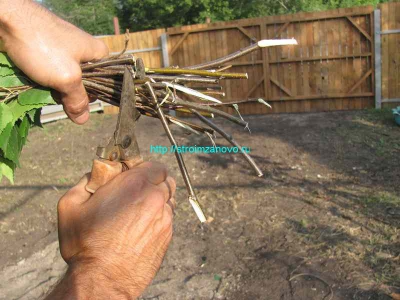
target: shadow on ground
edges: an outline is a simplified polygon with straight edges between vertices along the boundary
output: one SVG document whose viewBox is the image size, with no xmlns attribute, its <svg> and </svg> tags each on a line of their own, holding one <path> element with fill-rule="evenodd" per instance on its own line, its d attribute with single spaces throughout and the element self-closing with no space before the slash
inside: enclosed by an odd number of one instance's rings
<svg viewBox="0 0 400 300">
<path fill-rule="evenodd" d="M 264 172 L 264 178 L 257 178 L 240 155 L 216 154 L 184 154 L 196 191 L 207 215 L 214 219 L 211 223 L 200 226 L 186 200 L 186 192 L 172 153 L 164 155 L 149 153 L 150 145 L 169 145 L 158 121 L 142 118 L 139 123 L 138 136 L 141 150 L 146 159 L 162 161 L 168 165 L 178 184 L 177 198 L 179 203 L 175 219 L 175 237 L 161 270 L 153 284 L 142 299 L 382 299 L 391 299 L 386 295 L 399 291 L 400 273 L 399 215 L 400 149 L 400 130 L 386 120 L 387 116 L 373 112 L 332 113 L 261 116 L 248 117 L 252 134 L 218 119 L 216 123 L 223 126 L 244 146 L 251 147 L 251 154 Z M 30 256 L 33 250 L 55 240 L 56 221 L 55 208 L 58 198 L 86 172 L 90 169 L 96 146 L 112 133 L 116 118 L 98 115 L 93 117 L 89 125 L 84 128 L 73 126 L 65 121 L 47 125 L 45 131 L 35 131 L 22 159 L 24 167 L 17 174 L 16 186 L 3 185 L 0 200 L 1 243 L 3 256 L 0 262 L 3 266 Z M 209 138 L 183 134 L 181 129 L 174 129 L 180 145 L 211 145 Z M 228 145 L 218 136 L 214 141 L 219 145 Z"/>
</svg>

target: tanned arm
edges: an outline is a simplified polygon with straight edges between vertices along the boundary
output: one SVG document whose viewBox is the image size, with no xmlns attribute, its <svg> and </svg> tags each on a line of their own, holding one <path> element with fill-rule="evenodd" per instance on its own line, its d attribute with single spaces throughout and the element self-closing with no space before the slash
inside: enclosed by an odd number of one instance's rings
<svg viewBox="0 0 400 300">
<path fill-rule="evenodd" d="M 123 173 L 101 188 L 92 195 L 84 189 L 88 181 L 88 176 L 83 177 L 80 182 L 60 199 L 58 206 L 58 219 L 60 250 L 62 256 L 69 266 L 67 273 L 54 290 L 48 295 L 47 300 L 114 299 L 118 300 L 135 299 L 141 295 L 157 273 L 172 237 L 172 229 L 173 209 L 175 205 L 174 195 L 176 187 L 175 182 L 172 178 L 167 176 L 167 171 L 163 165 L 155 163 L 143 163 L 134 169 Z"/>
<path fill-rule="evenodd" d="M 93 195 L 84 190 L 88 180 L 88 175 L 62 197 L 58 204 L 58 229 L 61 255 L 68 265 L 68 270 L 64 277 L 46 299 L 50 300 L 113 299 L 136 299 L 151 282 L 159 268 L 171 239 L 175 188 L 175 181 L 168 176 L 164 166 L 156 163 L 144 163 L 133 169 L 123 173 L 99 189 Z M 62 20 L 33 1 L 25 0 L 0 0 L 0 39 L 7 53 L 18 67 L 35 82 L 56 90 L 67 114 L 75 123 L 82 124 L 88 120 L 88 97 L 82 83 L 81 76 L 80 63 L 99 59 L 108 55 L 108 50 L 104 44 L 76 27 Z"/>
<path fill-rule="evenodd" d="M 100 59 L 108 55 L 108 49 L 103 42 L 95 38 L 71 24 L 59 18 L 34 1 L 26 0 L 0 0 L 0 38 L 7 53 L 19 68 L 34 81 L 44 86 L 52 88 L 59 92 L 53 95 L 61 101 L 68 116 L 77 124 L 84 124 L 89 117 L 88 97 L 81 80 L 80 63 Z"/>
</svg>

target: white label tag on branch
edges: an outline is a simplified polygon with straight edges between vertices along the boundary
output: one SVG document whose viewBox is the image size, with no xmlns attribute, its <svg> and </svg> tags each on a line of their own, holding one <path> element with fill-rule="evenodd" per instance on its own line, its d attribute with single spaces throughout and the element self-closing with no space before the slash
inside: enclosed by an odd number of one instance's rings
<svg viewBox="0 0 400 300">
<path fill-rule="evenodd" d="M 263 104 L 272 109 L 272 106 L 269 104 L 264 100 L 260 98 L 258 100 L 259 103 Z"/>
<path fill-rule="evenodd" d="M 189 95 L 191 95 L 201 99 L 210 101 L 218 103 L 222 103 L 221 101 L 215 98 L 201 93 L 197 91 L 180 85 L 167 82 L 161 82 L 164 84 L 168 87 L 178 90 Z"/>
<path fill-rule="evenodd" d="M 257 42 L 259 43 L 257 43 L 259 47 L 268 47 L 273 46 L 292 45 L 298 45 L 297 41 L 293 38 L 291 39 L 280 39 L 262 40 Z"/>
<path fill-rule="evenodd" d="M 201 223 L 202 223 L 206 222 L 206 218 L 202 210 L 198 204 L 190 197 L 189 196 L 189 201 L 193 208 L 195 212 Z"/>
</svg>

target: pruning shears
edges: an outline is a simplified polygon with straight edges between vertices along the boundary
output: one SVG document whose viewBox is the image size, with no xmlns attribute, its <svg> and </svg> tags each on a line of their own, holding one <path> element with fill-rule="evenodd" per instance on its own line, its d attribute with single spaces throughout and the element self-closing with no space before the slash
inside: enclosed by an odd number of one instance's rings
<svg viewBox="0 0 400 300">
<path fill-rule="evenodd" d="M 98 147 L 96 153 L 99 158 L 93 161 L 91 176 L 86 188 L 88 192 L 93 193 L 99 188 L 111 180 L 119 174 L 138 165 L 143 161 L 139 149 L 135 134 L 135 126 L 140 114 L 136 108 L 136 100 L 134 79 L 143 79 L 145 75 L 143 62 L 140 58 L 135 61 L 135 66 L 125 67 L 123 79 L 122 91 L 120 101 L 120 107 L 116 129 L 108 144 L 104 147 Z"/>
</svg>

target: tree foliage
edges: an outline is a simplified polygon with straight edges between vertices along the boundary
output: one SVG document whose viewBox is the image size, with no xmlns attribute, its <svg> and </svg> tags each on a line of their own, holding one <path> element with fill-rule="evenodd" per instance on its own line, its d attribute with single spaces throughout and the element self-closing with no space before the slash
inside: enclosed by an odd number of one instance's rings
<svg viewBox="0 0 400 300">
<path fill-rule="evenodd" d="M 225 21 L 229 20 L 292 13 L 303 11 L 317 11 L 347 7 L 366 5 L 375 5 L 381 2 L 387 2 L 387 0 L 278 0 L 178 0 L 166 0 L 162 1 L 158 0 L 118 0 L 118 12 L 122 26 L 130 29 L 134 31 L 200 23 L 204 23 L 207 16 L 213 21 Z"/>
<path fill-rule="evenodd" d="M 113 18 L 116 14 L 116 4 L 114 0 L 100 0 L 102 1 L 94 0 L 43 0 L 41 3 L 58 16 L 84 30 L 94 35 L 114 34 L 113 23 Z"/>
<path fill-rule="evenodd" d="M 50 91 L 42 88 L 32 88 L 28 89 L 23 87 L 29 80 L 11 61 L 6 54 L 0 52 L 0 182 L 3 176 L 13 182 L 15 169 L 19 164 L 19 158 L 21 151 L 27 140 L 29 130 L 33 125 L 41 126 L 40 121 L 40 111 L 43 106 L 55 103 L 51 96 Z"/>
<path fill-rule="evenodd" d="M 43 0 L 42 4 L 61 17 L 92 34 L 114 34 L 112 19 L 116 14 L 120 19 L 121 27 L 135 31 L 201 23 L 208 17 L 213 21 L 220 21 L 292 13 L 303 11 L 319 11 L 347 7 L 366 5 L 375 5 L 389 0 L 273 0 L 154 0 L 103 0 L 99 1 L 93 0 Z"/>
</svg>

